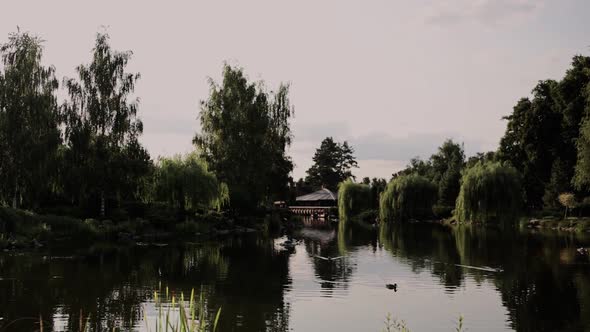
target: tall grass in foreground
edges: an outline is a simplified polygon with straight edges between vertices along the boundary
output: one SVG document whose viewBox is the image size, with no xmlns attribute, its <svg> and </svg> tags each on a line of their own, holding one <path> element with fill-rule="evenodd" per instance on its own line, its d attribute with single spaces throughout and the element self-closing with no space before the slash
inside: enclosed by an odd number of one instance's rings
<svg viewBox="0 0 590 332">
<path fill-rule="evenodd" d="M 195 297 L 194 288 L 191 292 L 190 298 L 188 302 L 188 308 L 182 292 L 179 301 L 173 296 L 169 298 L 168 288 L 166 288 L 166 301 L 162 301 L 157 292 L 154 292 L 154 301 L 158 314 L 152 327 L 145 311 L 144 312 L 147 332 L 193 332 L 216 331 L 221 312 L 221 308 L 218 309 L 212 323 L 208 323 L 207 312 L 204 297 L 202 291 L 198 300 Z"/>
<path fill-rule="evenodd" d="M 384 322 L 385 326 L 382 332 L 411 332 L 403 320 L 393 319 L 390 314 L 387 314 L 386 319 Z M 457 327 L 455 328 L 455 332 L 464 332 L 465 330 L 463 324 L 463 316 L 459 316 L 458 322 L 457 323 Z"/>
</svg>

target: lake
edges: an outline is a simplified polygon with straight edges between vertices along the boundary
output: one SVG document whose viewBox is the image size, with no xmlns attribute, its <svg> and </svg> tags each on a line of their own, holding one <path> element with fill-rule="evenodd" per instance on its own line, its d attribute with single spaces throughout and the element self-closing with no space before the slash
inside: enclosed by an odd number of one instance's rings
<svg viewBox="0 0 590 332">
<path fill-rule="evenodd" d="M 589 234 L 559 234 L 555 232 L 524 231 L 504 232 L 494 229 L 467 227 L 451 228 L 436 224 L 409 224 L 375 229 L 356 227 L 337 229 L 326 227 L 305 228 L 292 235 L 293 247 L 282 245 L 288 237 L 249 234 L 191 243 L 171 243 L 166 246 L 145 245 L 125 246 L 99 245 L 83 249 L 54 248 L 37 252 L 0 254 L 0 331 L 30 331 L 39 329 L 39 320 L 42 316 L 44 331 L 78 331 L 87 322 L 93 331 L 109 330 L 116 326 L 126 330 L 146 331 L 145 316 L 152 324 L 157 314 L 154 304 L 154 290 L 178 297 L 181 292 L 186 296 L 194 289 L 203 295 L 211 315 L 222 307 L 218 331 L 382 331 L 387 314 L 406 322 L 411 331 L 454 331 L 460 316 L 464 316 L 464 326 L 471 331 L 590 331 L 590 261 L 576 253 L 576 248 L 590 245 Z M 387 289 L 386 284 L 397 284 L 397 290 Z"/>
</svg>

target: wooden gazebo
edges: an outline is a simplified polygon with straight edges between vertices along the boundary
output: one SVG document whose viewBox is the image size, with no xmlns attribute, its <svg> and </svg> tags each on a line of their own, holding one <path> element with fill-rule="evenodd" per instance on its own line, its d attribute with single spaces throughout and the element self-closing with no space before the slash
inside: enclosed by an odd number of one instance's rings
<svg viewBox="0 0 590 332">
<path fill-rule="evenodd" d="M 300 196 L 296 198 L 295 204 L 291 205 L 289 208 L 294 214 L 303 215 L 327 215 L 329 212 L 329 210 L 337 205 L 337 195 L 328 189 L 324 188 L 317 191 L 306 195 Z"/>
</svg>

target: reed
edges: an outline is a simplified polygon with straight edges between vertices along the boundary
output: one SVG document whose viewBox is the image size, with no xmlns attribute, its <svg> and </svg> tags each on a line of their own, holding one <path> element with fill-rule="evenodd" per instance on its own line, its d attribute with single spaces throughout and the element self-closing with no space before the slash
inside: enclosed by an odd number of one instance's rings
<svg viewBox="0 0 590 332">
<path fill-rule="evenodd" d="M 410 332 L 410 330 L 406 324 L 403 320 L 393 319 L 391 314 L 387 314 L 386 319 L 384 322 L 384 327 L 382 331 L 385 332 Z M 455 328 L 455 332 L 465 332 L 463 316 L 460 315 L 457 322 L 457 327 Z"/>
<path fill-rule="evenodd" d="M 182 292 L 178 300 L 174 295 L 170 296 L 167 286 L 164 300 L 158 294 L 158 292 L 154 292 L 154 302 L 158 314 L 154 323 L 151 326 L 147 316 L 143 317 L 146 323 L 147 332 L 195 332 L 216 331 L 221 313 L 221 308 L 218 309 L 212 321 L 209 321 L 203 291 L 196 299 L 194 289 L 191 291 L 190 298 L 187 303 Z"/>
</svg>

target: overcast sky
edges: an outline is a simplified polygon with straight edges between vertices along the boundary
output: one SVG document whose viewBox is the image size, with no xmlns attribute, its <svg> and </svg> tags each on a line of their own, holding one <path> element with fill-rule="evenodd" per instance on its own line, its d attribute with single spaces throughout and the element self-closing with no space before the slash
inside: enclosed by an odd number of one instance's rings
<svg viewBox="0 0 590 332">
<path fill-rule="evenodd" d="M 388 176 L 402 167 L 414 156 L 429 157 L 446 137 L 464 142 L 468 154 L 495 149 L 506 126 L 501 117 L 508 114 L 518 99 L 528 95 L 538 80 L 562 77 L 574 54 L 590 55 L 590 0 L 484 0 L 328 1 L 308 0 L 286 1 L 106 1 L 1 1 L 0 40 L 6 41 L 8 33 L 20 29 L 38 34 L 46 40 L 44 62 L 55 66 L 59 77 L 73 77 L 76 65 L 89 62 L 96 32 L 106 26 L 114 48 L 135 52 L 129 69 L 143 75 L 135 91 L 140 100 L 140 116 L 144 122 L 143 142 L 153 156 L 190 152 L 192 138 L 198 127 L 199 101 L 208 97 L 207 77 L 219 80 L 224 61 L 242 66 L 251 80 L 264 79 L 271 88 L 282 82 L 291 82 L 291 99 L 297 110 L 293 125 L 295 140 L 290 152 L 296 164 L 295 177 L 303 176 L 320 141 L 327 136 L 349 141 L 356 150 L 360 168 L 354 172 L 358 176 Z"/>
</svg>

